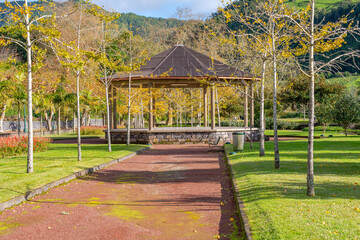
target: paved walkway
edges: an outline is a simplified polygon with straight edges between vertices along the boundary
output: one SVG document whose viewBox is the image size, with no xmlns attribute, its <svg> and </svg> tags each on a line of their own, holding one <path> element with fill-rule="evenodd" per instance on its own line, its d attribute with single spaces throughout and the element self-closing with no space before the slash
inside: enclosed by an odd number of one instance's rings
<svg viewBox="0 0 360 240">
<path fill-rule="evenodd" d="M 231 185 L 226 173 L 224 162 L 219 160 L 220 153 L 210 152 L 208 147 L 204 145 L 155 145 L 152 149 L 140 155 L 93 174 L 56 188 L 45 194 L 39 196 L 26 203 L 4 211 L 0 216 L 0 239 L 122 239 L 126 240 L 141 239 L 173 240 L 178 239 L 228 239 L 228 235 L 234 231 L 233 227 L 239 220 L 235 215 L 235 206 L 232 196 Z"/>
</svg>

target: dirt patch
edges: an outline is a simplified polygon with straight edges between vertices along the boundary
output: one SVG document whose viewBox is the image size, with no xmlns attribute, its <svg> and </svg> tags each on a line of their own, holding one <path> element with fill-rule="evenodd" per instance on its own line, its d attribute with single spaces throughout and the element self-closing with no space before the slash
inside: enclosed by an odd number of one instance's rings
<svg viewBox="0 0 360 240">
<path fill-rule="evenodd" d="M 152 149 L 140 155 L 52 190 L 46 194 L 36 197 L 31 201 L 4 211 L 0 216 L 0 239 L 161 239 L 197 239 L 230 239 L 230 235 L 235 235 L 239 220 L 235 213 L 235 204 L 225 163 L 219 152 L 210 152 L 207 145 L 155 145 Z"/>
</svg>

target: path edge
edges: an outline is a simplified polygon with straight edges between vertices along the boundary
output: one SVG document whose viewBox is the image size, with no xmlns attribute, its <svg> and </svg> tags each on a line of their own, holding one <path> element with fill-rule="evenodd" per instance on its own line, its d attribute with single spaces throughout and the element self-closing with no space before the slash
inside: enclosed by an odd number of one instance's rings
<svg viewBox="0 0 360 240">
<path fill-rule="evenodd" d="M 122 157 L 90 168 L 74 173 L 70 175 L 44 185 L 38 188 L 29 191 L 22 195 L 13 198 L 7 201 L 0 203 L 0 213 L 6 209 L 10 208 L 14 206 L 22 203 L 29 200 L 34 197 L 62 184 L 67 183 L 77 178 L 100 170 L 130 158 L 140 154 L 147 150 L 151 147 L 147 147 L 142 149 Z"/>
<path fill-rule="evenodd" d="M 250 223 L 246 213 L 244 203 L 238 191 L 238 186 L 235 180 L 235 174 L 232 167 L 232 164 L 229 159 L 228 154 L 225 147 L 226 145 L 223 146 L 226 163 L 226 164 L 230 173 L 230 176 L 234 193 L 235 193 L 235 199 L 237 207 L 237 209 L 242 221 L 244 230 L 245 232 L 245 239 L 248 240 L 253 240 L 252 235 Z"/>
</svg>

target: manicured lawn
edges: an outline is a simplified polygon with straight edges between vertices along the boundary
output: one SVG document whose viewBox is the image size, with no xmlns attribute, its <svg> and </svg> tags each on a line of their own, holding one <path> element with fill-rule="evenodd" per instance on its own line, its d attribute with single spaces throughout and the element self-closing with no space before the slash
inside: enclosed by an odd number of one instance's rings
<svg viewBox="0 0 360 240">
<path fill-rule="evenodd" d="M 8 200 L 14 197 L 25 193 L 30 190 L 41 186 L 87 168 L 119 158 L 144 148 L 146 146 L 140 145 L 132 145 L 128 146 L 124 145 L 112 145 L 112 152 L 107 152 L 107 145 L 82 145 L 82 162 L 77 161 L 77 145 L 69 144 L 51 144 L 49 150 L 45 152 L 35 153 L 34 158 L 34 173 L 28 174 L 26 172 L 26 156 L 11 157 L 0 160 L 0 202 Z"/>
<path fill-rule="evenodd" d="M 279 143 L 281 169 L 274 170 L 273 142 L 266 142 L 266 157 L 259 157 L 256 143 L 254 150 L 250 150 L 247 143 L 244 153 L 230 156 L 231 165 L 234 170 L 239 193 L 245 204 L 245 210 L 248 216 L 255 239 L 359 239 L 360 234 L 360 136 L 351 136 L 320 139 L 315 140 L 314 166 L 316 191 L 316 197 L 306 197 L 307 145 L 307 140 L 283 141 Z M 228 145 L 226 150 L 231 151 L 232 146 Z"/>
<path fill-rule="evenodd" d="M 306 138 L 308 135 L 308 131 L 294 130 L 278 130 L 278 135 L 281 137 L 302 137 Z M 333 135 L 335 137 L 340 136 L 344 136 L 344 134 L 340 134 L 339 132 L 327 131 L 326 132 L 325 136 L 328 137 L 329 135 Z M 274 131 L 272 130 L 266 130 L 265 133 L 265 135 L 270 136 L 274 136 Z M 314 131 L 314 136 L 318 138 L 324 133 L 321 131 Z"/>
<path fill-rule="evenodd" d="M 73 139 L 75 139 L 77 138 L 77 134 L 75 133 L 63 133 L 59 135 L 56 134 L 48 135 L 43 136 L 46 137 L 50 138 L 54 140 Z M 103 134 L 101 135 L 83 135 L 80 137 L 85 138 L 93 138 L 104 137 L 105 135 Z"/>
<path fill-rule="evenodd" d="M 302 118 L 282 118 L 278 120 L 280 121 L 295 122 L 295 123 L 302 124 L 308 124 L 308 119 L 305 119 L 305 120 Z"/>
</svg>

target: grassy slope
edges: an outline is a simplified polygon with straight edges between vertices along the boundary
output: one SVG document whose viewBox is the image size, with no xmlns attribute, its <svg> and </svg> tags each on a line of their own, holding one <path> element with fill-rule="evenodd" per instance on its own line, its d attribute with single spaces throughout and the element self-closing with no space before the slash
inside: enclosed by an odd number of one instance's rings
<svg viewBox="0 0 360 240">
<path fill-rule="evenodd" d="M 340 3 L 344 1 L 345 0 L 317 0 L 316 2 L 316 6 L 318 9 L 321 8 L 330 8 L 335 7 Z M 288 5 L 293 7 L 302 8 L 306 7 L 309 3 L 309 1 L 307 0 L 296 0 L 290 1 L 292 0 L 288 0 L 286 1 Z"/>
<path fill-rule="evenodd" d="M 356 76 L 343 77 L 335 78 L 331 78 L 327 80 L 331 82 L 336 82 L 344 84 L 347 88 L 356 88 L 357 84 L 360 84 L 360 76 L 358 75 L 354 75 Z"/>
<path fill-rule="evenodd" d="M 353 136 L 349 137 L 339 137 L 324 139 L 316 139 L 314 145 L 315 149 L 314 160 L 316 192 L 316 197 L 311 198 L 306 196 L 306 178 L 307 140 L 287 141 L 279 143 L 280 152 L 281 170 L 274 170 L 273 142 L 266 142 L 267 156 L 262 158 L 258 157 L 257 144 L 253 150 L 246 149 L 244 153 L 230 156 L 231 162 L 235 171 L 235 177 L 239 187 L 239 193 L 245 203 L 245 208 L 250 220 L 255 239 L 355 239 L 360 236 L 360 189 L 359 185 L 360 163 L 360 136 Z"/>
<path fill-rule="evenodd" d="M 82 162 L 77 162 L 77 145 L 63 144 L 51 144 L 48 152 L 35 153 L 34 160 L 34 173 L 30 174 L 26 174 L 26 156 L 21 156 L 6 158 L 0 160 L 0 202 L 2 202 L 24 193 L 29 190 L 39 187 L 47 183 L 54 181 L 78 171 L 125 156 L 144 147 L 140 145 L 133 145 L 129 146 L 123 145 L 113 145 L 112 148 L 113 151 L 109 153 L 107 150 L 107 145 L 82 145 Z"/>
</svg>

